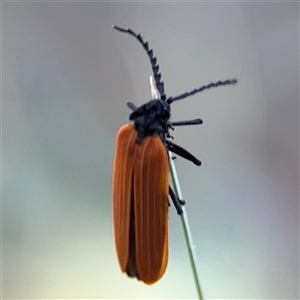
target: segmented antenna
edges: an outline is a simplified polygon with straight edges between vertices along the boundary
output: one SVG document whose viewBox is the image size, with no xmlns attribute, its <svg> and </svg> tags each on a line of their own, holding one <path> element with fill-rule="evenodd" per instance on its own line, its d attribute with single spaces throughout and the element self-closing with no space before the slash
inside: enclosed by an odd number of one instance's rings
<svg viewBox="0 0 300 300">
<path fill-rule="evenodd" d="M 183 99 L 187 97 L 195 94 L 209 88 L 221 86 L 228 85 L 236 84 L 238 80 L 234 79 L 232 80 L 219 81 L 215 83 L 211 83 L 207 85 L 205 85 L 197 89 L 195 89 L 190 92 L 186 92 L 182 94 L 175 97 L 170 97 L 165 101 L 169 103 L 169 104 L 175 101 Z"/>
<path fill-rule="evenodd" d="M 129 28 L 125 29 L 115 25 L 113 25 L 112 28 L 118 30 L 118 31 L 128 33 L 133 36 L 141 43 L 143 47 L 146 51 L 150 60 L 151 65 L 157 90 L 158 90 L 161 96 L 161 100 L 165 100 L 166 96 L 164 92 L 164 84 L 162 80 L 161 82 L 161 73 L 157 73 L 159 72 L 159 66 L 157 63 L 157 59 L 153 54 L 153 50 L 149 49 L 149 45 L 147 41 L 145 43 L 144 41 L 141 34 L 136 34 L 133 30 Z"/>
</svg>

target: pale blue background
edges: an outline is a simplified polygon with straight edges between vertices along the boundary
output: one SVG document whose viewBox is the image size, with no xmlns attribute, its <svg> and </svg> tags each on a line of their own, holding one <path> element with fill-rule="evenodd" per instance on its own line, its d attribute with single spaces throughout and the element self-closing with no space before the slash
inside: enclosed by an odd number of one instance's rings
<svg viewBox="0 0 300 300">
<path fill-rule="evenodd" d="M 111 198 L 111 181 L 116 133 L 119 127 L 128 121 L 129 110 L 124 103 L 129 100 L 139 105 L 150 100 L 149 79 L 151 72 L 146 54 L 132 37 L 112 30 L 110 25 L 129 26 L 143 34 L 158 57 L 167 94 L 173 96 L 219 79 L 238 78 L 239 85 L 209 90 L 172 105 L 173 120 L 201 118 L 205 121 L 202 126 L 178 128 L 175 133 L 175 142 L 185 147 L 202 160 L 203 165 L 199 168 L 181 158 L 177 158 L 177 166 L 197 250 L 206 298 L 212 299 L 299 299 L 299 38 L 299 3 L 256 3 L 244 2 L 179 3 L 29 2 L 3 2 L 2 7 L 2 119 L 3 132 L 2 254 L 3 298 L 14 299 L 164 298 L 197 298 L 180 223 L 174 209 L 170 208 L 170 257 L 167 272 L 161 281 L 149 287 L 120 273 L 114 249 Z"/>
</svg>

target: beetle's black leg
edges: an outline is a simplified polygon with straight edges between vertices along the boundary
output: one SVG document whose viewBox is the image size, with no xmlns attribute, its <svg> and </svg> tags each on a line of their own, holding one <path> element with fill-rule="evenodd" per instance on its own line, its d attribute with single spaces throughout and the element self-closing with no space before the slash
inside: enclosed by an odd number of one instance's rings
<svg viewBox="0 0 300 300">
<path fill-rule="evenodd" d="M 127 101 L 126 104 L 131 110 L 136 111 L 137 109 L 137 108 L 133 102 Z"/>
<path fill-rule="evenodd" d="M 181 205 L 184 205 L 185 203 L 185 201 L 184 200 L 180 200 L 175 194 L 171 187 L 169 185 L 169 194 L 177 211 L 178 214 L 181 215 L 183 211 L 182 210 Z"/>
<path fill-rule="evenodd" d="M 203 123 L 203 120 L 199 119 L 196 119 L 192 120 L 183 121 L 173 122 L 168 122 L 168 125 L 171 129 L 172 127 L 173 126 L 177 126 L 194 125 L 198 125 Z"/>
<path fill-rule="evenodd" d="M 166 134 L 167 138 L 172 139 L 173 139 L 175 138 L 171 135 L 170 134 L 168 131 Z"/>
<path fill-rule="evenodd" d="M 186 201 L 182 199 L 179 199 L 175 194 L 175 193 L 171 187 L 170 185 L 169 187 L 169 193 L 172 193 L 177 200 L 181 206 L 184 205 L 185 205 Z"/>
<path fill-rule="evenodd" d="M 184 202 L 186 201 L 178 198 L 178 200 L 181 205 L 185 205 L 186 202 Z"/>
<path fill-rule="evenodd" d="M 195 164 L 199 166 L 201 165 L 201 161 L 199 160 L 194 156 L 186 150 L 183 148 L 175 144 L 168 140 L 166 140 L 166 144 L 168 149 L 169 150 L 186 159 L 191 161 Z"/>
</svg>

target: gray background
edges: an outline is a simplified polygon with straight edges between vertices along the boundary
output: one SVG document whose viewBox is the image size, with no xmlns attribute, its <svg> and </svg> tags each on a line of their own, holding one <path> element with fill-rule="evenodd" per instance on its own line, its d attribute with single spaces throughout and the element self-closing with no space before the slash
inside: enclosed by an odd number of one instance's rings
<svg viewBox="0 0 300 300">
<path fill-rule="evenodd" d="M 299 299 L 299 50 L 299 3 L 236 2 L 186 3 L 181 2 L 137 3 L 73 2 L 3 2 L 2 7 L 2 143 L 3 163 L 2 226 L 3 298 L 62 298 L 197 298 L 180 222 L 173 207 L 170 208 L 170 258 L 166 274 L 158 283 L 149 287 L 120 273 L 114 249 L 111 198 L 111 181 L 116 133 L 119 127 L 128 121 L 129 110 L 124 103 L 129 100 L 139 105 L 150 100 L 149 79 L 151 72 L 146 54 L 132 37 L 112 30 L 110 25 L 115 24 L 142 32 L 158 58 L 167 94 L 173 96 L 219 79 L 238 78 L 239 85 L 209 90 L 172 105 L 172 120 L 203 118 L 202 126 L 179 128 L 175 131 L 175 142 L 185 147 L 202 160 L 203 165 L 199 168 L 179 157 L 176 162 L 198 255 L 205 293 L 208 299 Z"/>
</svg>

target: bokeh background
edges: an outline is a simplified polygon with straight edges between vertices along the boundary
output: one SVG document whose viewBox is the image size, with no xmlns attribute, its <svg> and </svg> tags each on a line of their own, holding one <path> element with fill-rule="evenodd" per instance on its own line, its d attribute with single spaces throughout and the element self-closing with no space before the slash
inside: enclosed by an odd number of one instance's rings
<svg viewBox="0 0 300 300">
<path fill-rule="evenodd" d="M 252 2 L 127 2 L 59 2 L 2 2 L 2 281 L 2 298 L 7 299 L 133 299 L 160 298 L 193 299 L 197 297 L 180 222 L 174 208 L 170 206 L 170 258 L 166 274 L 158 283 L 149 287 L 120 273 L 115 252 L 112 221 L 111 182 L 116 132 L 120 126 L 128 121 L 129 110 L 124 103 L 129 100 L 141 105 L 150 99 L 149 78 L 151 71 L 148 59 L 138 42 L 128 35 L 112 30 L 110 25 L 129 26 L 144 35 L 158 58 L 167 94 L 174 96 L 219 79 L 238 78 L 239 85 L 212 89 L 172 104 L 172 120 L 203 118 L 204 125 L 175 129 L 175 142 L 187 148 L 204 163 L 200 168 L 178 157 L 176 163 L 197 250 L 206 299 L 299 299 L 299 3 Z"/>
</svg>

